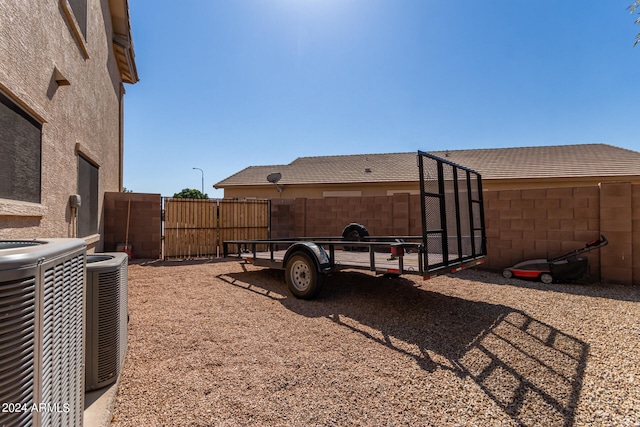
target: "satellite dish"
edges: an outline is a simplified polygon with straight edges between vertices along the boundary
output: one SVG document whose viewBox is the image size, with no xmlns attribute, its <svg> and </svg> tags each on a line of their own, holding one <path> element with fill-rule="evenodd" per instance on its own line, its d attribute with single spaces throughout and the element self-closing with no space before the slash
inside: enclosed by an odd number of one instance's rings
<svg viewBox="0 0 640 427">
<path fill-rule="evenodd" d="M 275 172 L 277 173 L 272 173 L 267 176 L 267 181 L 268 181 L 275 184 L 280 180 L 282 176 L 281 173 Z"/>
<path fill-rule="evenodd" d="M 276 190 L 280 193 L 282 192 L 282 187 L 278 185 L 278 183 L 282 176 L 281 173 L 275 172 L 276 173 L 272 173 L 267 176 L 267 180 L 271 183 L 272 183 L 276 186 Z"/>
</svg>

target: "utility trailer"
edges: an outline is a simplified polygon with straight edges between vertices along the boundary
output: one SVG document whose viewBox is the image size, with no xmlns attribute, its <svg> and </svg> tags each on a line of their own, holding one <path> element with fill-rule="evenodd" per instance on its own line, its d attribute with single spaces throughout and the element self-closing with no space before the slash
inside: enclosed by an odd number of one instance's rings
<svg viewBox="0 0 640 427">
<path fill-rule="evenodd" d="M 353 223 L 348 225 L 339 237 L 308 237 L 288 239 L 233 240 L 223 242 L 223 252 L 225 257 L 235 256 L 255 265 L 284 270 L 286 282 L 293 295 L 303 299 L 313 299 L 320 293 L 325 275 L 344 269 L 368 270 L 379 274 L 396 275 L 410 274 L 421 275 L 425 280 L 438 275 L 454 272 L 482 263 L 486 253 L 486 240 L 481 175 L 475 171 L 429 153 L 418 151 L 417 156 L 420 190 L 421 218 L 421 236 L 370 236 L 363 225 Z"/>
</svg>

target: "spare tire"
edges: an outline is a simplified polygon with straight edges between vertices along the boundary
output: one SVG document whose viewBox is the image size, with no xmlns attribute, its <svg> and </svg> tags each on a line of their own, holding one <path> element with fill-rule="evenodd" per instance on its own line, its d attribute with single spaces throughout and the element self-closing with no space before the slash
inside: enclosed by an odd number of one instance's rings
<svg viewBox="0 0 640 427">
<path fill-rule="evenodd" d="M 367 230 L 363 225 L 356 223 L 350 223 L 343 229 L 342 236 L 343 240 L 348 241 L 365 241 L 369 234 Z M 367 251 L 367 247 L 357 246 L 345 246 L 343 250 L 350 251 Z"/>
</svg>

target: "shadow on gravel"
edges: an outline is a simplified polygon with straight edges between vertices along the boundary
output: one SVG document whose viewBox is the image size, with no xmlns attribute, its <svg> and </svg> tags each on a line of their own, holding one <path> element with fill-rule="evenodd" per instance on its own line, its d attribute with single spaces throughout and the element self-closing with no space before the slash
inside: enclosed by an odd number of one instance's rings
<svg viewBox="0 0 640 427">
<path fill-rule="evenodd" d="M 346 272 L 327 278 L 320 298 L 313 301 L 298 300 L 288 294 L 282 271 L 267 270 L 222 275 L 217 277 L 228 283 L 279 301 L 286 308 L 303 316 L 328 318 L 340 326 L 361 334 L 368 339 L 401 353 L 414 357 L 420 367 L 429 372 L 441 369 L 447 370 L 463 378 L 470 378 L 519 425 L 572 426 L 581 389 L 589 348 L 587 344 L 524 313 L 506 306 L 462 299 L 420 289 L 412 282 L 402 278 L 388 279 L 355 272 Z"/>
<path fill-rule="evenodd" d="M 170 259 L 166 260 L 156 259 L 135 259 L 128 261 L 132 265 L 139 265 L 147 267 L 176 267 L 193 265 L 214 264 L 229 262 L 238 262 L 238 258 L 194 258 L 192 259 Z"/>
<path fill-rule="evenodd" d="M 456 277 L 486 283 L 501 285 L 507 285 L 530 289 L 552 292 L 557 292 L 575 295 L 586 296 L 624 301 L 636 302 L 640 302 L 640 287 L 614 284 L 604 284 L 587 280 L 581 280 L 568 283 L 560 283 L 544 284 L 537 280 L 530 280 L 513 278 L 509 279 L 504 278 L 498 273 L 474 269 L 472 270 L 465 270 L 455 273 Z"/>
</svg>

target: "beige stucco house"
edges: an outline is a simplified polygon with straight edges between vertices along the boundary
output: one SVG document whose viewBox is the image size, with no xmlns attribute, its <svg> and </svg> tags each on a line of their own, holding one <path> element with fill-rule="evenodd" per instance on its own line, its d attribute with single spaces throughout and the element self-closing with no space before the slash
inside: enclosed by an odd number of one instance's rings
<svg viewBox="0 0 640 427">
<path fill-rule="evenodd" d="M 39 1 L 0 1 L 0 239 L 47 237 L 80 237 L 86 240 L 90 251 L 101 251 L 103 244 L 103 193 L 122 191 L 123 155 L 123 111 L 124 83 L 134 84 L 138 81 L 133 48 L 127 0 L 43 0 Z M 75 208 L 75 194 L 80 196 L 81 204 Z"/>
<path fill-rule="evenodd" d="M 419 194 L 416 152 L 404 153 L 304 157 L 298 158 L 288 164 L 248 167 L 217 183 L 214 187 L 224 189 L 224 198 L 312 198 L 392 195 L 398 193 Z M 439 151 L 430 151 L 430 153 L 475 170 L 482 174 L 484 190 L 500 190 L 586 186 L 597 185 L 602 182 L 623 182 L 640 183 L 640 153 L 606 144 L 582 144 L 574 145 Z M 266 177 L 271 174 L 281 174 L 277 184 L 269 182 Z"/>
</svg>

